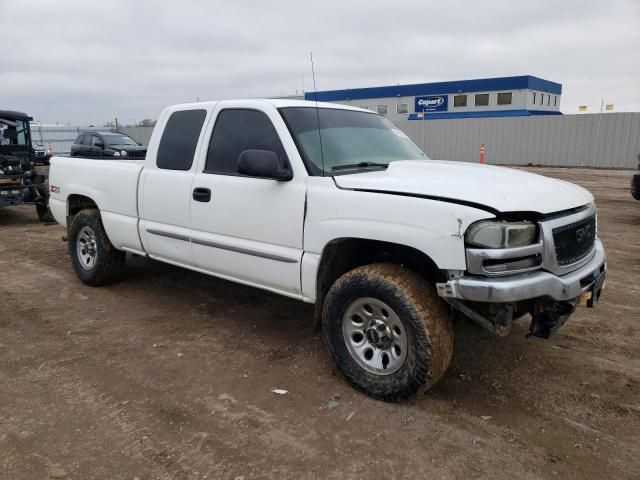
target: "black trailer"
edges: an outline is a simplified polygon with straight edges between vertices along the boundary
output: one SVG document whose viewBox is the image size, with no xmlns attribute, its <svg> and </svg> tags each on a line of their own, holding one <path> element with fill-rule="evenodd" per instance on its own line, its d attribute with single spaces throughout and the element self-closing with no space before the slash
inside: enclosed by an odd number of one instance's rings
<svg viewBox="0 0 640 480">
<path fill-rule="evenodd" d="M 24 113 L 14 111 L 0 110 L 0 208 L 10 206 L 24 204 L 31 204 L 35 205 L 40 220 L 46 222 L 54 221 L 48 208 L 48 183 L 46 177 L 36 172 L 30 126 L 31 117 Z"/>
</svg>

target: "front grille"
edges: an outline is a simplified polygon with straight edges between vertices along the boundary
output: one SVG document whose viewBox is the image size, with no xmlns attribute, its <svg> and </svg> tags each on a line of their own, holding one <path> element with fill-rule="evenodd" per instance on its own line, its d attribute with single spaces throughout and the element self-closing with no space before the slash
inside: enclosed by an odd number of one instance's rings
<svg viewBox="0 0 640 480">
<path fill-rule="evenodd" d="M 146 151 L 144 150 L 140 151 L 131 151 L 127 153 L 127 156 L 134 158 L 145 158 L 146 154 Z"/>
<path fill-rule="evenodd" d="M 558 265 L 563 266 L 569 265 L 579 261 L 590 253 L 594 245 L 596 236 L 596 217 L 594 215 L 586 219 L 573 223 L 559 227 L 553 228 L 552 232 L 555 246 L 556 257 Z"/>
</svg>

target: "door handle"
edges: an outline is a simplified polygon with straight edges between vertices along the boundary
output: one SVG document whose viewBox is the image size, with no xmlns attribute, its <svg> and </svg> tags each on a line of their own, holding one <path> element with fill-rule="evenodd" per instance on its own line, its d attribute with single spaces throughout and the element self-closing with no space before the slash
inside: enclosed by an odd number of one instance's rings
<svg viewBox="0 0 640 480">
<path fill-rule="evenodd" d="M 193 195 L 192 193 L 193 198 L 195 201 L 204 202 L 209 202 L 211 198 L 211 190 L 207 188 L 198 187 L 193 190 Z"/>
</svg>

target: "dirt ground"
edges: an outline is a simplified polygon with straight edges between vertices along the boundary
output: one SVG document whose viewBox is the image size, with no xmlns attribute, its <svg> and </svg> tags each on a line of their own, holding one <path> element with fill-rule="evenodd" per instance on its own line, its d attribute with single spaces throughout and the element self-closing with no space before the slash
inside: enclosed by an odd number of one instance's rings
<svg viewBox="0 0 640 480">
<path fill-rule="evenodd" d="M 427 478 L 431 479 L 640 478 L 640 308 L 640 203 L 632 200 L 628 191 L 630 172 L 563 169 L 529 169 L 580 184 L 594 192 L 599 206 L 599 232 L 607 250 L 609 274 L 601 305 L 593 311 L 582 307 L 552 340 L 525 339 L 528 321 L 519 322 L 507 338 L 499 338 L 466 322 L 457 322 L 454 361 L 441 382 L 428 393 L 398 405 L 375 401 L 351 389 L 332 366 L 318 332 L 312 329 L 312 307 L 295 301 L 141 258 L 129 258 L 126 279 L 110 287 L 92 288 L 79 283 L 71 268 L 61 227 L 40 224 L 32 207 L 0 209 L 0 479 L 120 479 L 263 478 L 330 479 Z M 273 387 L 288 390 L 286 395 L 273 394 Z"/>
</svg>

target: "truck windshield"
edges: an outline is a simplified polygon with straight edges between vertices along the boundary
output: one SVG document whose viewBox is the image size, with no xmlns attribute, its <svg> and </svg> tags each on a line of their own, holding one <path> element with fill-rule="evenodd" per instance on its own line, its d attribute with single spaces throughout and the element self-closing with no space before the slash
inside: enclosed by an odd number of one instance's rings
<svg viewBox="0 0 640 480">
<path fill-rule="evenodd" d="M 288 107 L 279 109 L 297 145 L 311 175 L 328 175 L 349 173 L 386 168 L 392 160 L 428 160 L 427 155 L 418 148 L 402 131 L 398 129 L 388 120 L 376 114 L 350 110 L 306 107 Z M 320 137 L 323 142 L 320 149 Z"/>
<path fill-rule="evenodd" d="M 0 145 L 5 146 L 11 145 L 26 146 L 28 145 L 28 123 L 24 120 L 13 120 L 0 117 Z"/>
<path fill-rule="evenodd" d="M 138 145 L 136 141 L 129 137 L 124 135 L 108 134 L 103 134 L 104 140 L 107 145 Z"/>
</svg>

